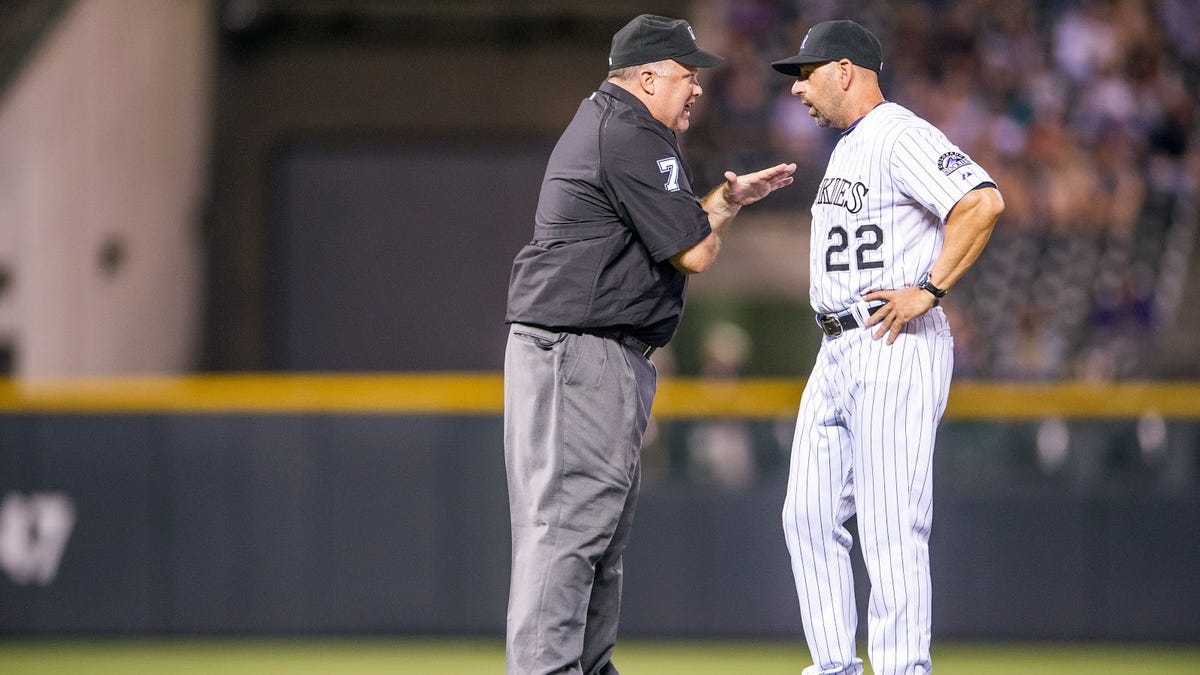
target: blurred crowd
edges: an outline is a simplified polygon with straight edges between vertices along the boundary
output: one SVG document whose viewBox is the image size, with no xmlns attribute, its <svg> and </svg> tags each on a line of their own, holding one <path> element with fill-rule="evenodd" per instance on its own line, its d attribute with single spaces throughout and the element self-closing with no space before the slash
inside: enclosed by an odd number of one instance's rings
<svg viewBox="0 0 1200 675">
<path fill-rule="evenodd" d="M 837 134 L 816 128 L 797 99 L 789 95 L 790 82 L 763 64 L 796 52 L 809 25 L 830 18 L 854 18 L 874 30 L 884 44 L 884 95 L 927 118 L 994 175 L 1006 199 L 1007 210 L 986 253 L 948 300 L 955 325 L 958 375 L 1015 379 L 1168 377 L 1155 353 L 1162 337 L 1177 323 L 1197 237 L 1197 188 L 1200 183 L 1200 140 L 1197 122 L 1200 76 L 1200 1 L 1184 0 L 711 0 L 697 4 L 692 22 L 727 63 L 704 80 L 706 99 L 683 142 L 701 185 L 717 184 L 724 169 L 747 170 L 784 160 L 800 162 L 797 187 L 769 207 L 806 209 Z"/>
</svg>

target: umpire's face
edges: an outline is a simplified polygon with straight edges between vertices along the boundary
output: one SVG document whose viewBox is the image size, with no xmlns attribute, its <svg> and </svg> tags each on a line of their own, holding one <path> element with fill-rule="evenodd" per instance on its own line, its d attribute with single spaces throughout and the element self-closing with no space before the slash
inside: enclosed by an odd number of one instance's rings
<svg viewBox="0 0 1200 675">
<path fill-rule="evenodd" d="M 697 98 L 702 95 L 703 91 L 698 82 L 699 68 L 684 66 L 672 60 L 667 62 L 666 75 L 660 75 L 653 71 L 648 71 L 653 79 L 649 89 L 650 99 L 648 107 L 652 115 L 659 121 L 673 131 L 680 132 L 687 130 L 690 125 L 691 108 Z"/>
</svg>

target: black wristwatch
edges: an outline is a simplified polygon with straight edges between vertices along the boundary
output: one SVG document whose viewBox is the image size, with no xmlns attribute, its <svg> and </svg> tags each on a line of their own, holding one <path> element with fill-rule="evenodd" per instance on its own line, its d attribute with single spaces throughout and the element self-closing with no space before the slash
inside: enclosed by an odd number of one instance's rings
<svg viewBox="0 0 1200 675">
<path fill-rule="evenodd" d="M 937 287 L 931 282 L 929 273 L 927 272 L 920 280 L 917 284 L 917 288 L 923 289 L 931 294 L 936 298 L 941 299 L 946 295 L 947 291 Z"/>
</svg>

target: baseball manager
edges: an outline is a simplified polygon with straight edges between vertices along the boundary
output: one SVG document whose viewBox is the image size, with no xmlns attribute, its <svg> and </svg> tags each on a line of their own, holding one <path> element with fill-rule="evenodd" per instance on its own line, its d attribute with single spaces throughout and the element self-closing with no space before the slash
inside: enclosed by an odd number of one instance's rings
<svg viewBox="0 0 1200 675">
<path fill-rule="evenodd" d="M 1003 200 L 987 172 L 926 121 L 883 97 L 877 78 L 883 66 L 881 43 L 869 30 L 850 20 L 822 22 L 810 28 L 797 55 L 772 63 L 775 70 L 795 78 L 791 89 L 818 125 L 843 129 L 811 207 L 810 300 L 825 336 L 800 403 L 783 514 L 784 529 L 813 664 L 803 675 L 862 675 L 863 665 L 855 646 L 857 620 L 850 556 L 852 537 L 843 524 L 856 513 L 864 560 L 871 582 L 867 649 L 874 672 L 883 675 L 923 675 L 930 672 L 931 597 L 928 543 L 932 519 L 932 460 L 936 429 L 946 405 L 953 364 L 953 340 L 940 301 L 980 255 L 1003 208 Z"/>
</svg>

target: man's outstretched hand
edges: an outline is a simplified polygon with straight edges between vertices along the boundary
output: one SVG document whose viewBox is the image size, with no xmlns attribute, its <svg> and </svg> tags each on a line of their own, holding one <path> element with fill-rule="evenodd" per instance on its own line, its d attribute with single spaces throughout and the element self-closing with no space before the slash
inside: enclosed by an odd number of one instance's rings
<svg viewBox="0 0 1200 675">
<path fill-rule="evenodd" d="M 781 164 L 755 172 L 739 175 L 727 170 L 724 175 L 727 182 L 724 187 L 724 195 L 727 201 L 738 206 L 744 206 L 760 200 L 775 190 L 793 183 L 793 176 L 797 165 L 795 163 Z"/>
</svg>

